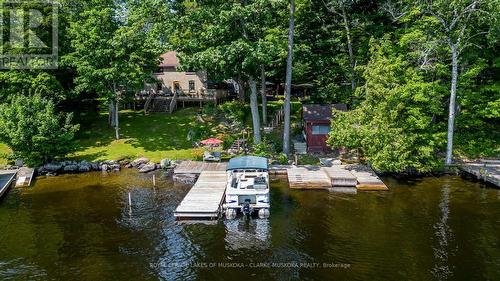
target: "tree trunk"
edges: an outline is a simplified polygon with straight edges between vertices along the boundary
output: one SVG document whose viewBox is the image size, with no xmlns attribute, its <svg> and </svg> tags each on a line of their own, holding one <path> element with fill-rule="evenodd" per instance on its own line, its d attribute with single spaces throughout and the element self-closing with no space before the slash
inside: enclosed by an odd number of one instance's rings
<svg viewBox="0 0 500 281">
<path fill-rule="evenodd" d="M 261 65 L 261 88 L 262 108 L 262 112 L 263 126 L 266 126 L 267 124 L 267 104 L 266 87 L 266 83 L 265 66 L 263 65 Z"/>
<path fill-rule="evenodd" d="M 116 140 L 118 140 L 120 139 L 119 128 L 119 100 L 118 97 L 115 103 L 115 130 Z"/>
<path fill-rule="evenodd" d="M 254 143 L 254 144 L 258 144 L 261 142 L 260 123 L 260 118 L 258 106 L 257 89 L 256 82 L 252 79 L 254 78 L 249 78 L 249 83 L 251 92 L 250 99 L 250 104 L 253 123 Z"/>
<path fill-rule="evenodd" d="M 239 79 L 238 78 L 237 82 L 239 90 L 238 93 L 238 97 L 239 101 L 240 101 L 244 103 L 245 101 L 245 93 L 243 85 L 243 82 Z"/>
<path fill-rule="evenodd" d="M 109 126 L 114 127 L 115 127 L 116 121 L 115 123 L 116 118 L 115 111 L 115 104 L 113 99 L 111 99 L 109 100 L 108 109 L 108 113 L 109 115 L 108 120 Z"/>
<path fill-rule="evenodd" d="M 286 74 L 285 89 L 285 97 L 284 112 L 285 116 L 284 125 L 283 147 L 283 151 L 289 158 L 290 154 L 290 138 L 291 114 L 290 110 L 291 96 L 292 69 L 293 58 L 294 24 L 294 15 L 295 9 L 294 0 L 290 0 L 290 16 L 289 25 L 288 48 L 288 53 Z"/>
<path fill-rule="evenodd" d="M 458 74 L 458 52 L 456 44 L 451 44 L 452 60 L 452 74 L 450 95 L 449 112 L 447 139 L 446 164 L 448 165 L 452 163 L 453 142 L 454 126 L 455 115 L 456 105 L 456 97 Z"/>
<path fill-rule="evenodd" d="M 353 91 L 354 91 L 356 87 L 355 66 L 355 61 L 352 43 L 351 33 L 349 23 L 345 9 L 346 8 L 342 5 L 341 9 L 342 11 L 342 16 L 346 32 L 347 44 L 351 67 L 351 87 Z"/>
</svg>

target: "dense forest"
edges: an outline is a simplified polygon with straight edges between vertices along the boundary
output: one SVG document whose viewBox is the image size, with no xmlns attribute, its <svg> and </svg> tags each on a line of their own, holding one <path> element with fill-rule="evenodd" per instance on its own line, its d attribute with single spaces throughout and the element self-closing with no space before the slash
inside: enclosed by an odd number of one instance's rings
<svg viewBox="0 0 500 281">
<path fill-rule="evenodd" d="M 119 140 L 119 106 L 135 92 L 140 91 L 159 61 L 159 55 L 169 50 L 177 50 L 185 69 L 206 69 L 211 80 L 233 79 L 247 90 L 238 98 L 251 106 L 255 144 L 261 140 L 261 114 L 266 114 L 265 81 L 285 84 L 285 109 L 288 121 L 291 84 L 313 84 L 308 103 L 346 103 L 350 110 L 346 112 L 335 112 L 329 142 L 331 146 L 358 150 L 373 167 L 381 171 L 394 172 L 416 171 L 429 172 L 451 163 L 456 158 L 499 157 L 500 150 L 500 0 L 429 0 L 425 1 L 319 0 L 213 0 L 209 1 L 119 0 L 61 0 L 59 6 L 59 68 L 52 70 L 0 70 L 0 142 L 7 144 L 17 157 L 43 162 L 65 155 L 75 149 L 72 143 L 85 114 L 99 110 L 110 111 L 110 121 Z M 283 151 L 289 155 L 290 123 L 285 122 Z M 47 21 L 41 25 L 49 34 L 50 25 Z M 29 45 L 21 51 L 30 54 Z M 3 50 L 14 48 L 4 43 Z M 9 28 L 5 19 L 1 28 Z M 24 5 L 38 5 L 27 1 Z"/>
</svg>

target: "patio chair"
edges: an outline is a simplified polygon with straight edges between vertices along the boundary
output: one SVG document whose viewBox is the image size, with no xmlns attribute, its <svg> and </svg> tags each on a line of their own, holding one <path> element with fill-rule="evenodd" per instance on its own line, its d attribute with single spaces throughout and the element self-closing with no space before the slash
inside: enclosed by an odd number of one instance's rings
<svg viewBox="0 0 500 281">
<path fill-rule="evenodd" d="M 211 153 L 207 151 L 205 151 L 203 156 L 203 160 L 205 161 L 212 162 L 220 162 L 221 160 L 221 153 L 219 152 L 215 152 Z"/>
</svg>

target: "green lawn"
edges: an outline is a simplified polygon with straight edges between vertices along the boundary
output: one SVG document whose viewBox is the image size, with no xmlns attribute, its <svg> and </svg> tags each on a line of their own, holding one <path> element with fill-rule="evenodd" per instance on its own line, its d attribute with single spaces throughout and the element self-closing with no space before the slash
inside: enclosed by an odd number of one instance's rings
<svg viewBox="0 0 500 281">
<path fill-rule="evenodd" d="M 163 158 L 174 159 L 201 159 L 204 149 L 194 148 L 193 141 L 188 139 L 189 130 L 193 129 L 198 139 L 217 137 L 216 124 L 199 122 L 196 117 L 199 108 L 187 108 L 178 110 L 172 115 L 160 113 L 145 116 L 142 112 L 136 112 L 128 110 L 120 111 L 120 126 L 121 140 L 116 141 L 114 129 L 108 126 L 108 115 L 104 112 L 81 123 L 83 124 L 77 136 L 77 143 L 78 147 L 75 153 L 68 155 L 70 159 L 93 161 L 100 160 L 120 160 L 126 158 L 132 159 L 143 156 L 147 157 L 153 161 L 158 162 Z M 0 144 L 0 164 L 6 164 L 7 160 L 1 156 L 11 152 L 6 145 Z"/>
<path fill-rule="evenodd" d="M 100 160 L 118 160 L 126 158 L 134 158 L 142 156 L 149 157 L 152 161 L 159 162 L 162 158 L 177 159 L 188 159 L 197 158 L 202 154 L 203 150 L 193 148 L 193 141 L 188 141 L 188 133 L 191 128 L 202 127 L 196 119 L 197 109 L 180 109 L 171 115 L 163 114 L 153 114 L 146 116 L 141 112 L 125 111 L 120 111 L 120 128 L 121 140 L 115 140 L 115 136 L 114 129 L 110 128 L 107 123 L 107 114 L 102 114 L 87 127 L 82 127 L 79 134 L 78 139 L 79 148 L 77 152 L 69 156 L 71 158 L 84 159 L 89 161 Z"/>
</svg>

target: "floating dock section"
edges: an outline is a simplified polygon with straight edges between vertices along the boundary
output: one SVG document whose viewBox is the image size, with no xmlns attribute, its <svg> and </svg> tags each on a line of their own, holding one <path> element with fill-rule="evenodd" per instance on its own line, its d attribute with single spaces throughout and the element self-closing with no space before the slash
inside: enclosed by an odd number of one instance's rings
<svg viewBox="0 0 500 281">
<path fill-rule="evenodd" d="M 225 170 L 223 171 L 202 171 L 197 181 L 176 209 L 173 215 L 179 220 L 211 220 L 218 219 L 221 213 L 222 205 L 224 198 L 227 181 L 227 175 Z"/>
<path fill-rule="evenodd" d="M 9 188 L 11 184 L 14 180 L 16 176 L 17 172 L 17 171 L 8 170 L 4 171 L 5 170 L 0 170 L 0 199 L 6 193 Z"/>
<path fill-rule="evenodd" d="M 358 191 L 385 191 L 389 189 L 387 187 L 383 182 L 375 173 L 375 172 L 366 166 L 356 165 L 340 165 L 336 166 L 328 167 L 309 166 L 287 167 L 287 175 L 290 189 L 327 189 L 332 191 L 354 193 Z"/>
<path fill-rule="evenodd" d="M 333 187 L 330 178 L 318 167 L 295 167 L 287 169 L 287 173 L 288 177 L 289 187 L 293 189 L 327 189 Z"/>
</svg>

